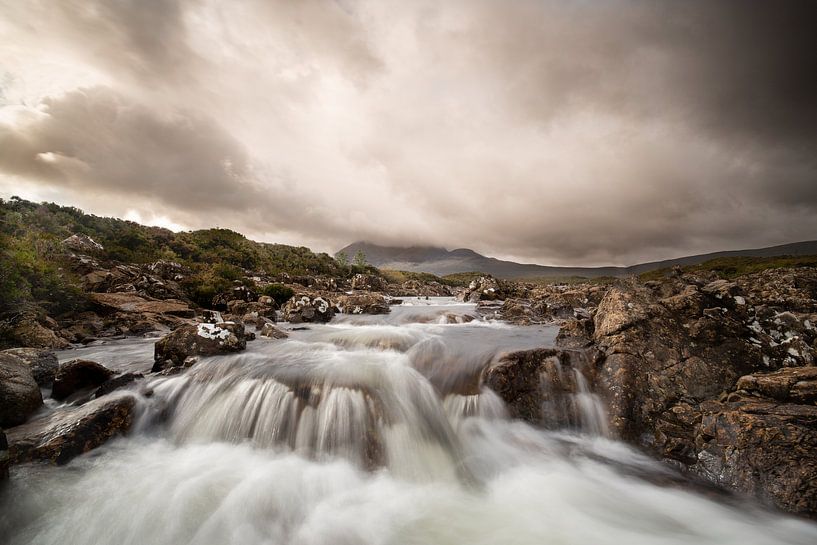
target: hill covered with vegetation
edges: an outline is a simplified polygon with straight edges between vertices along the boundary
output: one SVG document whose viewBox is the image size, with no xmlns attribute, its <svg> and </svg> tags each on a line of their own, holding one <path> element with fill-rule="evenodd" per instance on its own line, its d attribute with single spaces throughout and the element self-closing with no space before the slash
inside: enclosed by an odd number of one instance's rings
<svg viewBox="0 0 817 545">
<path fill-rule="evenodd" d="M 228 229 L 210 229 L 177 233 L 164 228 L 145 226 L 130 221 L 87 214 L 80 209 L 49 203 L 35 203 L 13 197 L 8 200 L 0 200 L 0 313 L 8 313 L 28 304 L 38 304 L 52 313 L 76 310 L 83 305 L 83 295 L 67 261 L 70 256 L 62 241 L 73 235 L 84 235 L 101 245 L 100 249 L 88 252 L 93 258 L 108 265 L 117 263 L 144 264 L 164 260 L 176 262 L 193 271 L 182 284 L 191 300 L 204 306 L 213 295 L 239 281 L 246 281 L 247 276 L 314 275 L 345 276 L 357 271 L 354 265 L 344 266 L 326 253 L 314 253 L 309 248 L 256 242 Z"/>
</svg>

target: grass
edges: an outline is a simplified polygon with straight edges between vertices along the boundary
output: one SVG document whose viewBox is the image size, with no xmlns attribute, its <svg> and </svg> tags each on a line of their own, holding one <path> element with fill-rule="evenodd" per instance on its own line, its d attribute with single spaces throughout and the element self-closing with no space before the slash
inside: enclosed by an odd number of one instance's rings
<svg viewBox="0 0 817 545">
<path fill-rule="evenodd" d="M 682 271 L 691 273 L 700 272 L 714 272 L 720 277 L 726 279 L 732 279 L 745 275 L 759 272 L 770 269 L 808 267 L 817 267 L 817 256 L 791 256 L 757 257 L 740 256 L 713 259 L 700 264 L 683 267 Z M 661 280 L 671 273 L 671 269 L 666 268 L 642 273 L 638 278 L 643 281 Z"/>
</svg>

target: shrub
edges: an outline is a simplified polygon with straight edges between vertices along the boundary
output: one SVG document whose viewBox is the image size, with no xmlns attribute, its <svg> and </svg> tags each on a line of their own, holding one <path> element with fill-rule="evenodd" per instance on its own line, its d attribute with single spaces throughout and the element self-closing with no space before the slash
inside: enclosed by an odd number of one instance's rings
<svg viewBox="0 0 817 545">
<path fill-rule="evenodd" d="M 294 291 L 289 287 L 279 284 L 271 284 L 264 287 L 262 291 L 263 294 L 273 298 L 273 299 L 280 307 L 284 304 L 294 295 Z"/>
</svg>

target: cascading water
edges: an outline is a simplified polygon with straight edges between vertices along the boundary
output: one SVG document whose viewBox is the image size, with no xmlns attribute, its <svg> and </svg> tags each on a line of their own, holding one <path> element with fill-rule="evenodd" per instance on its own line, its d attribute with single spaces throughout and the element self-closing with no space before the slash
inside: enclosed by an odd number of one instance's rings
<svg viewBox="0 0 817 545">
<path fill-rule="evenodd" d="M 523 328 L 474 320 L 473 306 L 437 300 L 398 307 L 388 316 L 341 316 L 331 323 L 294 331 L 287 341 L 258 340 L 240 354 L 204 358 L 183 375 L 151 379 L 146 386 L 151 395 L 139 397 L 140 416 L 132 433 L 61 468 L 20 466 L 0 498 L 0 535 L 10 544 L 342 544 L 524 544 L 528 543 L 661 544 L 812 544 L 817 542 L 817 526 L 770 512 L 741 501 L 717 502 L 682 488 L 656 485 L 656 481 L 678 481 L 669 469 L 608 438 L 602 404 L 590 390 L 581 367 L 550 363 L 542 382 L 549 401 L 542 407 L 545 423 L 564 423 L 563 430 L 545 431 L 509 419 L 502 400 L 479 382 L 481 373 L 502 352 L 552 344 L 555 328 Z M 129 341 L 84 349 L 82 354 L 113 365 L 123 353 L 138 371 L 150 366 L 151 343 Z"/>
</svg>

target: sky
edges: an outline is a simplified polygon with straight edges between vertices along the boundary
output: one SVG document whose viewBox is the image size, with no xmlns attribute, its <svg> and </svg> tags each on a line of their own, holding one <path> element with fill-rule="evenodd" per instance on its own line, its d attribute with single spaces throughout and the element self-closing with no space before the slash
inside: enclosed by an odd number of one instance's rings
<svg viewBox="0 0 817 545">
<path fill-rule="evenodd" d="M 491 256 L 552 265 L 621 265 L 719 250 L 749 248 L 817 238 L 817 2 L 778 0 L 591 1 L 505 0 L 396 1 L 312 0 L 0 0 L 0 197 L 17 196 L 78 206 L 84 211 L 179 229 L 229 227 L 257 240 L 295 244 L 332 252 L 357 239 L 392 245 L 467 247 Z"/>
</svg>

